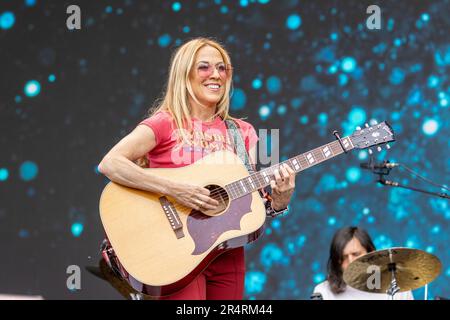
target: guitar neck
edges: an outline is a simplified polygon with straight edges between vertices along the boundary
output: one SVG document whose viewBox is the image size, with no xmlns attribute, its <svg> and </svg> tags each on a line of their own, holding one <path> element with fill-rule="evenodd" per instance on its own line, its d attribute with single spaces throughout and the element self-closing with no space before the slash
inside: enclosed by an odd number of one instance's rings
<svg viewBox="0 0 450 320">
<path fill-rule="evenodd" d="M 332 158 L 344 153 L 344 150 L 339 142 L 337 140 L 310 151 L 296 156 L 277 164 L 254 173 L 244 178 L 224 186 L 232 200 L 238 198 L 270 185 L 270 180 L 275 180 L 274 173 L 279 167 L 282 164 L 287 164 L 291 169 L 297 173 Z M 350 138 L 348 136 L 341 139 L 346 152 L 352 150 L 354 147 Z"/>
</svg>

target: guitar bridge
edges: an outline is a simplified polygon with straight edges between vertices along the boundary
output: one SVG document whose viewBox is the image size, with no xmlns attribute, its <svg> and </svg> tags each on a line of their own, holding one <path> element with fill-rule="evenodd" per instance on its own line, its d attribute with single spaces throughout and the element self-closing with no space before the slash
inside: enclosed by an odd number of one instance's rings
<svg viewBox="0 0 450 320">
<path fill-rule="evenodd" d="M 175 208 L 173 204 L 164 196 L 163 196 L 159 198 L 160 203 L 173 231 L 178 239 L 183 238 L 184 236 L 183 229 L 183 225 Z"/>
</svg>

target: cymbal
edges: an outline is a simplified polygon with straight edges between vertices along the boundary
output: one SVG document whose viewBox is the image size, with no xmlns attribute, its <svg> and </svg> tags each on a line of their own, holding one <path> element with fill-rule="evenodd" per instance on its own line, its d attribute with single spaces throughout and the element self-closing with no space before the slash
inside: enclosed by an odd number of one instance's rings
<svg viewBox="0 0 450 320">
<path fill-rule="evenodd" d="M 407 248 L 396 247 L 388 249 L 371 252 L 354 260 L 347 268 L 343 275 L 344 282 L 351 287 L 363 291 L 375 293 L 386 293 L 390 285 L 392 278 L 392 267 L 394 267 L 397 284 L 401 292 L 417 289 L 433 281 L 441 272 L 442 265 L 439 259 L 435 256 L 422 250 Z M 379 286 L 376 286 L 376 271 L 378 267 L 380 272 L 379 282 Z"/>
</svg>

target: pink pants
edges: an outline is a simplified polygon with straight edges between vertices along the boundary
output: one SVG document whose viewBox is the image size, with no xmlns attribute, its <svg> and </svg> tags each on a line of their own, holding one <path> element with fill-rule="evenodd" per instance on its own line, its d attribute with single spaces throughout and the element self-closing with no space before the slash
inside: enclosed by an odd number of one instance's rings
<svg viewBox="0 0 450 320">
<path fill-rule="evenodd" d="M 244 249 L 242 246 L 231 250 L 219 256 L 193 281 L 187 287 L 172 295 L 160 299 L 162 300 L 242 300 L 244 291 L 245 266 Z"/>
</svg>

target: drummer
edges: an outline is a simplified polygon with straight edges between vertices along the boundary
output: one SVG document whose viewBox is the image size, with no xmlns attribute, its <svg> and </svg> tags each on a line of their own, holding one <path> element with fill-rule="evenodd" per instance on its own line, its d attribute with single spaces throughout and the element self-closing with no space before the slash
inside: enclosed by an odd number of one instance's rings
<svg viewBox="0 0 450 320">
<path fill-rule="evenodd" d="M 331 243 L 330 252 L 327 268 L 328 273 L 327 280 L 317 285 L 314 290 L 312 296 L 321 298 L 325 300 L 390 300 L 390 297 L 384 293 L 372 293 L 358 290 L 346 285 L 343 279 L 343 273 L 352 261 L 361 256 L 376 250 L 376 249 L 368 233 L 363 229 L 356 227 L 345 227 L 338 230 L 335 234 Z M 395 300 L 414 300 L 411 290 L 405 292 L 399 292 L 393 296 Z"/>
</svg>

